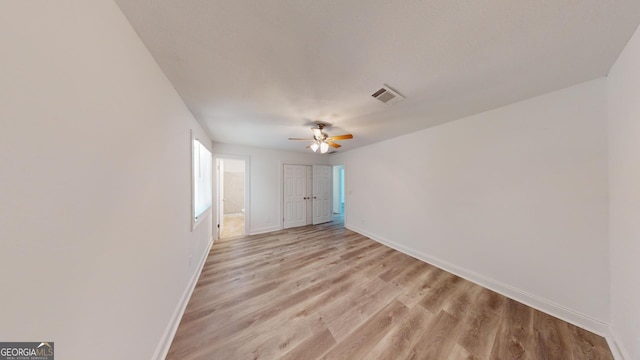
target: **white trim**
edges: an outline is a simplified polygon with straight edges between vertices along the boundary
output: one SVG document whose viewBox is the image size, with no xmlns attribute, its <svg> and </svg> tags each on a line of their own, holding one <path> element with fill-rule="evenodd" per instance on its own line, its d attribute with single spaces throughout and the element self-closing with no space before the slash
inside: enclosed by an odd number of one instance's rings
<svg viewBox="0 0 640 360">
<path fill-rule="evenodd" d="M 165 359 L 169 350 L 185 310 L 199 278 L 213 243 L 213 238 L 211 238 L 205 252 L 203 253 L 197 270 L 192 277 L 189 284 L 177 305 L 165 331 L 153 355 L 152 359 L 159 360 Z"/>
<path fill-rule="evenodd" d="M 264 227 L 256 229 L 253 229 L 250 234 L 250 235 L 254 235 L 267 233 L 282 230 L 282 228 L 278 225 L 273 225 L 275 226 Z"/>
<path fill-rule="evenodd" d="M 401 252 L 442 269 L 484 287 L 546 313 L 602 336 L 606 337 L 609 332 L 609 327 L 607 323 L 601 321 L 538 296 L 464 268 L 414 250 L 402 245 L 375 235 L 353 226 L 347 225 L 347 229 L 354 231 Z"/>
<path fill-rule="evenodd" d="M 212 214 L 213 210 L 212 211 L 212 206 L 210 206 L 205 210 L 197 217 L 195 217 L 195 215 L 192 216 L 192 227 L 191 231 L 193 232 L 200 224 Z M 193 209 L 192 208 L 192 213 L 193 215 L 195 213 Z"/>
<path fill-rule="evenodd" d="M 211 212 L 213 205 L 214 195 L 213 187 L 214 181 L 213 177 L 215 173 L 213 169 L 215 162 L 211 148 L 212 144 L 210 139 L 207 139 L 209 143 L 209 147 L 194 134 L 192 129 L 190 129 L 190 134 L 191 140 L 190 144 L 191 152 L 191 165 L 190 169 L 191 175 L 190 174 L 191 182 L 191 231 L 193 232 L 208 216 L 207 212 Z M 202 145 L 211 155 L 211 165 L 212 172 L 210 175 L 212 176 L 211 183 L 211 205 L 196 217 L 195 210 L 195 192 L 194 161 L 195 151 L 194 141 L 196 141 Z"/>
<path fill-rule="evenodd" d="M 280 204 L 277 223 L 280 231 L 284 229 L 284 167 L 286 163 L 280 159 L 279 164 L 279 173 L 278 171 L 279 179 L 279 200 Z M 265 232 L 258 232 L 261 230 L 259 229 L 252 231 L 252 234 L 259 234 Z"/>
<path fill-rule="evenodd" d="M 613 355 L 615 360 L 619 360 L 632 359 L 622 342 L 618 341 L 619 338 L 616 331 L 614 326 L 612 324 L 609 329 L 609 333 L 606 337 L 607 342 Z"/>
</svg>

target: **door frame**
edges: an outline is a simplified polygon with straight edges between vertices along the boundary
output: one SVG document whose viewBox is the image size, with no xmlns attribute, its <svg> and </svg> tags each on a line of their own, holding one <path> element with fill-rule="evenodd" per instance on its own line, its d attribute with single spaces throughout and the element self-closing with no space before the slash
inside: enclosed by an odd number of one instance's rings
<svg viewBox="0 0 640 360">
<path fill-rule="evenodd" d="M 216 207 L 215 216 L 217 226 L 214 226 L 216 233 L 219 238 L 224 231 L 224 188 L 224 158 L 216 158 L 214 162 L 215 166 L 215 179 L 218 181 L 214 181 L 215 185 L 215 199 L 217 199 L 216 204 L 215 202 Z"/>
<path fill-rule="evenodd" d="M 250 173 L 251 167 L 250 156 L 246 155 L 239 155 L 219 153 L 213 153 L 214 165 L 214 172 L 213 185 L 216 193 L 214 212 L 215 213 L 214 220 L 214 240 L 218 240 L 218 226 L 221 214 L 219 214 L 219 186 L 218 182 L 219 178 L 219 174 L 217 164 L 219 159 L 243 160 L 245 161 L 244 192 L 244 208 L 245 210 L 244 215 L 245 227 L 244 232 L 245 236 L 250 234 L 251 204 L 250 193 L 251 195 L 250 186 Z"/>
</svg>

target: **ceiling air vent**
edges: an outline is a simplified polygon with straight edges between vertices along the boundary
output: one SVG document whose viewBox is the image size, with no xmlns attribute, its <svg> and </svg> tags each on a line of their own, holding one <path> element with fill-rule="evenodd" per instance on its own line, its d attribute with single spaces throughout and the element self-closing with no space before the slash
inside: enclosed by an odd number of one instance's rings
<svg viewBox="0 0 640 360">
<path fill-rule="evenodd" d="M 372 94 L 373 97 L 379 100 L 384 103 L 388 104 L 392 104 L 400 101 L 404 99 L 404 97 L 395 91 L 385 84 L 381 89 Z"/>
</svg>

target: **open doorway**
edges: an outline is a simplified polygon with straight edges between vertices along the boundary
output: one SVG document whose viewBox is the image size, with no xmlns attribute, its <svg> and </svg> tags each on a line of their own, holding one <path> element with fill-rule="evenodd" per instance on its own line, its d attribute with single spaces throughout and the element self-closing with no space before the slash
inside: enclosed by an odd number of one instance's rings
<svg viewBox="0 0 640 360">
<path fill-rule="evenodd" d="M 226 239 L 244 236 L 247 222 L 246 206 L 247 202 L 246 195 L 246 162 L 244 159 L 216 157 L 217 182 L 217 197 L 218 239 Z"/>
<path fill-rule="evenodd" d="M 344 165 L 337 165 L 333 167 L 333 190 L 334 188 L 333 196 L 333 215 L 344 215 L 344 204 L 345 200 L 344 191 Z"/>
</svg>

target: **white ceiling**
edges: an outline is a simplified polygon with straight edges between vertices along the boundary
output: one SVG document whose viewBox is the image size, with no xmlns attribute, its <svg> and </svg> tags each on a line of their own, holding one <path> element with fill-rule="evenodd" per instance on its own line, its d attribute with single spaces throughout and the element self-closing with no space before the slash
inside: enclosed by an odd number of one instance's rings
<svg viewBox="0 0 640 360">
<path fill-rule="evenodd" d="M 115 0 L 195 116 L 206 126 L 215 141 L 305 152 L 306 143 L 287 141 L 288 137 L 311 137 L 310 123 L 317 120 L 334 125 L 326 131 L 330 136 L 351 132 L 356 138 L 340 142 L 343 151 L 436 125 L 605 75 L 640 22 L 640 0 L 423 0 L 342 0 L 338 1 L 250 0 Z M 383 104 L 370 95 L 386 83 L 405 96 L 407 100 L 391 105 Z"/>
</svg>

